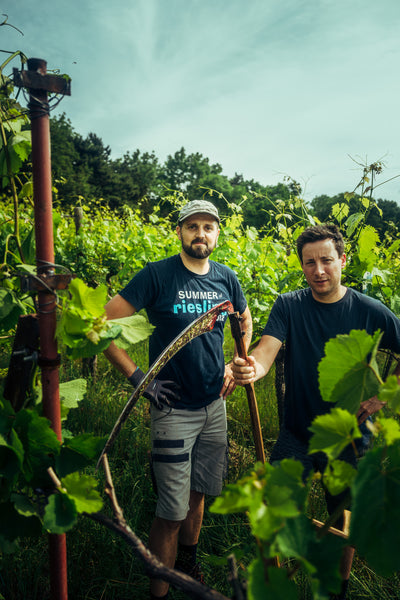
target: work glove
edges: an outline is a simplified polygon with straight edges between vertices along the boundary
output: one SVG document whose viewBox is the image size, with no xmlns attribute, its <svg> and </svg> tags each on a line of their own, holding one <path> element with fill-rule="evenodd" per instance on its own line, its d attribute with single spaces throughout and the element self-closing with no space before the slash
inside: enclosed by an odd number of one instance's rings
<svg viewBox="0 0 400 600">
<path fill-rule="evenodd" d="M 180 390 L 180 386 L 173 381 L 167 380 L 162 380 L 155 378 L 145 389 L 142 395 L 146 398 L 160 411 L 165 406 L 174 406 L 176 401 L 179 401 L 180 396 L 177 392 Z M 136 370 L 128 379 L 132 386 L 136 388 L 144 375 L 143 371 L 138 367 Z"/>
</svg>

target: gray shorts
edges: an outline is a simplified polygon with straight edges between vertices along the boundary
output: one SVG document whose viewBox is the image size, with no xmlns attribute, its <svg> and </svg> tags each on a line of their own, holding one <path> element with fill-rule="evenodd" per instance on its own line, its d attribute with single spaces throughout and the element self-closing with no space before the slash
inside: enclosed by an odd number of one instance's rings
<svg viewBox="0 0 400 600">
<path fill-rule="evenodd" d="M 157 486 L 158 496 L 156 516 L 169 520 L 180 521 L 186 518 L 189 508 L 189 498 L 191 490 L 214 496 L 221 494 L 223 480 L 226 475 L 227 457 L 227 435 L 226 406 L 223 398 L 219 398 L 207 406 L 196 410 L 177 409 L 165 407 L 160 411 L 151 405 L 151 425 L 152 463 Z"/>
</svg>

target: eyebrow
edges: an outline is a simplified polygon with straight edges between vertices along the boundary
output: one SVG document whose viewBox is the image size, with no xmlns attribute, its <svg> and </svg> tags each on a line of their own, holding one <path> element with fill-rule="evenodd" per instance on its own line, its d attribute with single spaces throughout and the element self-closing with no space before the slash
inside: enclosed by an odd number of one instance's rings
<svg viewBox="0 0 400 600">
<path fill-rule="evenodd" d="M 335 258 L 331 255 L 325 255 L 327 256 L 318 257 L 322 260 L 330 259 L 334 259 Z M 307 258 L 309 259 L 304 259 L 304 262 L 313 262 L 316 260 L 313 258 Z"/>
</svg>

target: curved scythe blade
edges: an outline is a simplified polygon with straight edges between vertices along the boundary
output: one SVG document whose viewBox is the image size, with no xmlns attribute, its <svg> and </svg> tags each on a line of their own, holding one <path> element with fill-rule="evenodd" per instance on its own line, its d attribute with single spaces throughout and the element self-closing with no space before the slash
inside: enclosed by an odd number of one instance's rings
<svg viewBox="0 0 400 600">
<path fill-rule="evenodd" d="M 208 331 L 212 330 L 217 319 L 221 313 L 226 311 L 229 313 L 233 312 L 233 306 L 228 300 L 215 306 L 199 317 L 185 328 L 164 350 L 158 357 L 151 366 L 131 395 L 116 422 L 104 447 L 99 458 L 96 469 L 98 468 L 104 456 L 109 450 L 112 445 L 133 408 L 147 386 L 157 376 L 160 371 L 173 356 L 189 342 L 196 337 Z"/>
</svg>

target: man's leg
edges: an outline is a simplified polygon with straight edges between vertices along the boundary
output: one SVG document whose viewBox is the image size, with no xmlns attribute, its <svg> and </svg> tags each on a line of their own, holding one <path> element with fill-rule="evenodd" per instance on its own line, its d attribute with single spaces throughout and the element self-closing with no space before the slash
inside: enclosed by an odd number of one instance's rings
<svg viewBox="0 0 400 600">
<path fill-rule="evenodd" d="M 172 568 L 174 567 L 177 550 L 179 532 L 182 521 L 169 521 L 159 517 L 155 517 L 149 535 L 149 550 L 163 563 L 168 567 Z M 151 594 L 155 597 L 162 597 L 166 595 L 169 588 L 169 584 L 162 580 L 152 579 L 150 583 L 150 588 Z"/>
<path fill-rule="evenodd" d="M 191 459 L 192 449 L 197 437 L 203 426 L 206 417 L 205 410 L 194 411 L 176 410 L 170 409 L 158 410 L 151 406 L 152 424 L 152 462 L 158 490 L 158 498 L 155 518 L 152 525 L 149 537 L 149 548 L 166 566 L 173 568 L 175 563 L 178 543 L 179 532 L 183 523 L 186 523 L 187 539 L 191 540 L 190 531 L 197 537 L 196 530 L 201 527 L 203 509 L 201 500 L 194 496 L 191 508 L 190 480 L 191 472 Z M 152 579 L 150 586 L 150 590 L 153 597 L 163 597 L 168 593 L 169 584 L 160 580 Z"/>
<path fill-rule="evenodd" d="M 204 512 L 204 494 L 193 490 L 190 491 L 189 510 L 187 517 L 182 523 L 179 534 L 179 542 L 184 545 L 188 546 L 193 545 L 198 543 Z"/>
<path fill-rule="evenodd" d="M 204 494 L 191 489 L 189 504 L 190 508 L 187 517 L 183 522 L 179 534 L 178 551 L 175 568 L 180 570 L 188 574 L 203 583 L 204 579 L 201 570 L 200 565 L 197 561 L 197 550 L 199 537 L 202 524 L 204 509 Z"/>
</svg>

